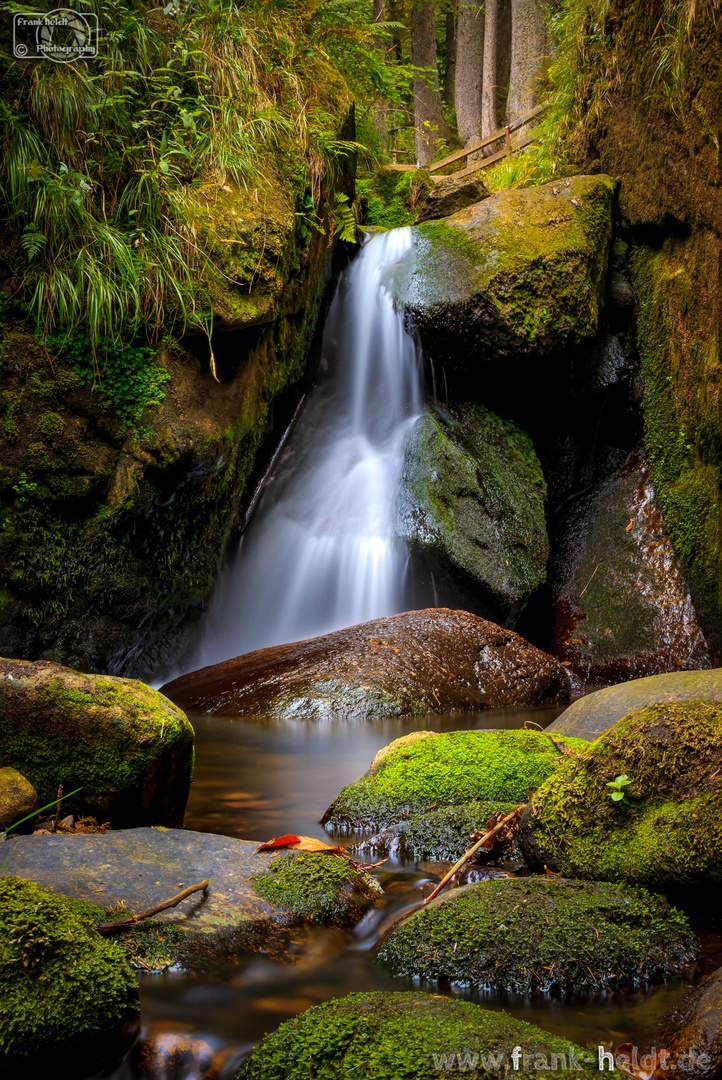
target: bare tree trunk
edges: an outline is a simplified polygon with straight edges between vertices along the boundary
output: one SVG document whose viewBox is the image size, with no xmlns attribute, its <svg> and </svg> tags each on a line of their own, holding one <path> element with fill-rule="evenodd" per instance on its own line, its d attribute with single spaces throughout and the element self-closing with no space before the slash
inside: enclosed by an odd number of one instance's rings
<svg viewBox="0 0 722 1080">
<path fill-rule="evenodd" d="M 481 138 L 482 94 L 482 77 L 484 53 L 484 0 L 459 0 L 456 43 L 457 47 L 455 96 L 458 131 L 464 146 Z"/>
<path fill-rule="evenodd" d="M 388 110 L 386 101 L 378 100 L 374 106 L 374 125 L 382 151 L 386 152 L 388 148 L 388 127 L 387 114 Z M 386 0 L 373 0 L 373 21 L 376 23 L 385 21 L 386 11 Z M 386 43 L 382 37 L 374 35 L 374 46 L 381 54 L 385 53 Z"/>
<path fill-rule="evenodd" d="M 483 66 L 482 99 L 482 137 L 485 138 L 497 130 L 497 66 L 498 44 L 498 16 L 499 0 L 486 0 Z"/>
<path fill-rule="evenodd" d="M 451 132 L 444 118 L 438 78 L 434 0 L 412 0 L 411 11 L 411 49 L 413 66 L 421 70 L 414 75 L 413 86 L 415 125 L 415 143 L 417 160 L 423 165 L 431 162 L 440 155 L 439 141 L 449 139 Z"/>
<path fill-rule="evenodd" d="M 497 96 L 498 115 L 505 115 L 506 102 L 509 87 L 511 60 L 511 0 L 500 0 L 499 7 L 497 72 L 497 81 L 499 92 Z"/>
<path fill-rule="evenodd" d="M 537 103 L 537 87 L 544 68 L 548 47 L 546 22 L 542 7 L 542 0 L 512 0 L 512 48 L 509 93 L 507 101 L 507 120 L 511 121 L 534 108 Z"/>
<path fill-rule="evenodd" d="M 444 100 L 447 108 L 451 109 L 455 107 L 455 89 L 457 58 L 456 27 L 456 10 L 449 10 L 446 15 L 446 58 L 444 80 Z"/>
</svg>

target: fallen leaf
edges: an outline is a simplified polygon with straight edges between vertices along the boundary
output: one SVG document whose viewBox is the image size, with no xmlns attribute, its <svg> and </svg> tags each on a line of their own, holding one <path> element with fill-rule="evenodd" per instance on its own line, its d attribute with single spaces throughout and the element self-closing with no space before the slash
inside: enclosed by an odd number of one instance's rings
<svg viewBox="0 0 722 1080">
<path fill-rule="evenodd" d="M 256 849 L 256 853 L 278 847 L 284 847 L 294 843 L 298 843 L 300 838 L 294 834 L 287 834 L 278 838 L 274 837 L 270 841 L 263 843 Z"/>
<path fill-rule="evenodd" d="M 626 532 L 630 532 L 632 530 L 634 522 L 634 519 L 632 518 L 629 523 L 625 530 Z"/>
<path fill-rule="evenodd" d="M 256 849 L 256 853 L 266 850 L 285 848 L 309 852 L 331 852 L 337 854 L 346 855 L 345 850 L 337 846 L 329 845 L 323 841 L 312 837 L 304 836 L 298 836 L 294 834 L 287 834 L 278 838 L 274 838 L 270 841 L 262 844 Z"/>
</svg>

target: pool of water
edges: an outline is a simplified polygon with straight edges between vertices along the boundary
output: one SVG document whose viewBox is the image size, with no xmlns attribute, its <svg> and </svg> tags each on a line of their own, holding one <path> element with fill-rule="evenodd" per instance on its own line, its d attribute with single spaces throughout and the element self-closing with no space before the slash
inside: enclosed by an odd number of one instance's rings
<svg viewBox="0 0 722 1080">
<path fill-rule="evenodd" d="M 382 928 L 421 900 L 423 887 L 438 879 L 424 864 L 388 862 L 373 871 L 386 889 L 386 908 L 370 914 L 352 933 L 319 929 L 292 964 L 273 963 L 251 954 L 210 974 L 167 973 L 141 976 L 142 1039 L 122 1064 L 103 1073 L 104 1080 L 227 1080 L 245 1054 L 268 1031 L 315 1004 L 359 990 L 422 989 L 473 1000 L 486 1007 L 507 1012 L 581 1044 L 616 1045 L 630 1041 L 644 1048 L 654 1044 L 656 1026 L 667 1011 L 680 1001 L 690 983 L 682 978 L 650 990 L 578 1000 L 482 993 L 393 978 L 371 961 L 369 950 Z M 380 747 L 414 730 L 517 728 L 530 721 L 546 727 L 561 710 L 491 710 L 486 712 L 348 724 L 312 725 L 277 721 L 258 724 L 237 719 L 191 716 L 196 730 L 196 770 L 186 817 L 187 828 L 260 841 L 287 832 L 324 836 L 319 820 L 342 786 L 363 773 Z M 722 937 L 702 922 L 703 971 L 722 965 Z M 172 1060 L 162 1051 L 171 1039 L 187 1051 Z M 342 837 L 340 843 L 350 844 L 354 837 Z"/>
</svg>

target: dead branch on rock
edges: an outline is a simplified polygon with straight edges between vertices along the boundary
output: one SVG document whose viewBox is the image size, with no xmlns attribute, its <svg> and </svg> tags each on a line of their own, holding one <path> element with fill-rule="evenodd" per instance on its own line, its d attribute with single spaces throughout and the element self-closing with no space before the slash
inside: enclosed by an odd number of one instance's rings
<svg viewBox="0 0 722 1080">
<path fill-rule="evenodd" d="M 206 891 L 209 886 L 209 880 L 207 879 L 200 883 L 187 888 L 174 897 L 144 912 L 110 923 L 98 925 L 97 929 L 100 933 L 105 934 L 128 927 L 136 923 L 151 917 L 165 910 L 173 907 L 192 894 L 198 891 Z"/>
<path fill-rule="evenodd" d="M 477 851 L 503 828 L 523 812 L 527 804 L 520 804 L 500 821 L 485 833 L 458 861 L 442 879 L 433 891 L 424 901 L 425 905 L 435 898 L 452 877 L 464 866 Z"/>
</svg>

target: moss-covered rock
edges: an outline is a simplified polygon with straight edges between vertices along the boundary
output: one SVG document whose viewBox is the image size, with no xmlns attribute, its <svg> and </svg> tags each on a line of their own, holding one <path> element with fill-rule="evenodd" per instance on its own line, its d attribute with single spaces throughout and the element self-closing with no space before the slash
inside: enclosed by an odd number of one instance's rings
<svg viewBox="0 0 722 1080">
<path fill-rule="evenodd" d="M 597 330 L 599 305 L 604 287 L 612 225 L 613 180 L 605 176 L 580 176 L 547 184 L 535 189 L 502 191 L 441 221 L 431 221 L 415 227 L 413 248 L 405 258 L 396 288 L 399 300 L 407 305 L 429 357 L 443 360 L 451 371 L 476 372 L 483 364 L 498 363 L 507 357 L 543 354 L 556 347 L 592 336 Z"/>
<path fill-rule="evenodd" d="M 0 767 L 0 832 L 7 829 L 38 808 L 40 804 L 38 800 L 36 790 L 26 777 L 12 767 Z"/>
<path fill-rule="evenodd" d="M 452 175 L 436 181 L 433 187 L 426 198 L 414 223 L 416 224 L 449 216 L 488 197 L 490 193 L 482 178 L 477 174 L 457 179 Z"/>
<path fill-rule="evenodd" d="M 528 596 L 545 581 L 549 550 L 544 511 L 546 483 L 530 437 L 513 422 L 502 419 L 480 405 L 464 404 L 451 413 L 439 408 L 427 409 L 417 422 L 407 444 L 398 508 L 398 534 L 435 569 L 457 577 L 461 584 L 478 591 L 491 605 L 504 611 Z"/>
<path fill-rule="evenodd" d="M 519 840 L 527 863 L 540 871 L 545 865 L 568 876 L 605 881 L 624 881 L 662 890 L 679 886 L 722 881 L 722 705 L 716 703 L 655 704 L 626 716 L 589 745 L 583 757 L 565 757 L 535 795 L 522 820 Z M 613 801 L 609 784 L 625 774 L 630 781 L 622 801 Z"/>
<path fill-rule="evenodd" d="M 264 873 L 253 878 L 254 889 L 264 898 L 285 908 L 293 914 L 321 923 L 337 926 L 354 926 L 368 909 L 380 905 L 382 889 L 364 870 L 354 867 L 346 857 L 325 853 L 291 852 L 276 858 Z"/>
<path fill-rule="evenodd" d="M 443 861 L 448 860 L 455 862 L 468 847 L 470 835 L 484 829 L 493 815 L 509 813 L 514 807 L 514 803 L 476 799 L 413 814 L 393 827 L 358 843 L 354 850 L 386 854 L 405 859 Z"/>
<path fill-rule="evenodd" d="M 420 207 L 434 187 L 433 180 L 425 169 L 403 171 L 383 168 L 371 174 L 359 177 L 356 188 L 365 226 L 383 229 L 399 228 L 411 225 Z"/>
<path fill-rule="evenodd" d="M 699 625 L 687 585 L 663 519 L 645 460 L 636 454 L 622 468 L 575 502 L 557 526 L 550 575 L 554 599 L 553 652 L 567 663 L 584 684 L 598 685 L 661 672 L 704 668 L 710 664 L 708 646 Z"/>
<path fill-rule="evenodd" d="M 471 1075 L 489 1080 L 496 1080 L 510 1069 L 512 1049 L 519 1046 L 519 1066 L 530 1080 L 559 1075 L 571 1068 L 580 1080 L 599 1075 L 597 1055 L 507 1014 L 485 1010 L 470 1002 L 412 992 L 390 993 L 355 993 L 312 1008 L 267 1035 L 236 1074 L 236 1080 L 305 1080 L 323 1077 L 328 1080 L 357 1080 L 362 1077 L 377 1080 L 436 1080 L 441 1075 L 456 1080 Z"/>
<path fill-rule="evenodd" d="M 589 990 L 614 989 L 657 981 L 678 973 L 697 958 L 697 943 L 684 915 L 644 890 L 610 884 L 534 878 L 488 881 L 456 889 L 420 909 L 391 929 L 377 950 L 377 959 L 398 975 L 527 994 L 536 991 L 570 995 Z"/>
<path fill-rule="evenodd" d="M 414 814 L 434 808 L 457 805 L 477 800 L 516 803 L 524 802 L 553 772 L 562 755 L 550 740 L 538 733 L 518 730 L 480 731 L 473 730 L 440 734 L 402 746 L 387 755 L 360 778 L 345 787 L 323 817 L 324 824 L 355 829 L 381 828 L 398 823 Z M 569 747 L 585 747 L 583 740 L 567 739 Z"/>
<path fill-rule="evenodd" d="M 147 824 L 181 825 L 193 775 L 194 731 L 184 713 L 156 691 L 135 680 L 83 674 L 53 663 L 0 660 L 0 764 L 23 769 L 44 805 L 56 797 L 60 782 L 68 795 L 77 788 L 83 789 L 66 801 L 64 809 L 89 813 L 117 827 Z"/>
<path fill-rule="evenodd" d="M 137 1032 L 139 1007 L 137 981 L 126 960 L 122 946 L 99 935 L 94 925 L 104 920 L 104 912 L 91 904 L 58 896 L 31 883 L 7 877 L 0 879 L 0 997 L 4 1006 L 0 1011 L 0 1067 L 8 1063 L 25 1067 L 46 1065 L 51 1058 L 70 1054 L 75 1076 L 87 1075 L 120 1054 Z"/>
</svg>

